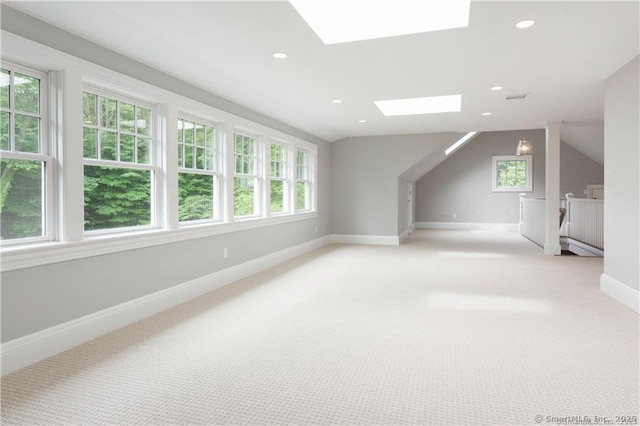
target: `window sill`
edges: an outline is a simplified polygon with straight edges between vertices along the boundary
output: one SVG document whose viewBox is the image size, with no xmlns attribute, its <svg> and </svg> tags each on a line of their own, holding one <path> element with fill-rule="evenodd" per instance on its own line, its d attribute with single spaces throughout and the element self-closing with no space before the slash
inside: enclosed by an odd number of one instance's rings
<svg viewBox="0 0 640 426">
<path fill-rule="evenodd" d="M 252 229 L 256 228 L 312 219 L 318 215 L 315 211 L 290 215 L 281 215 L 269 218 L 263 218 L 243 219 L 236 222 L 197 224 L 184 226 L 178 229 L 156 229 L 115 234 L 87 236 L 84 241 L 68 242 L 52 242 L 15 246 L 3 247 L 1 253 L 1 271 L 3 272 L 103 255 L 171 243 Z"/>
</svg>

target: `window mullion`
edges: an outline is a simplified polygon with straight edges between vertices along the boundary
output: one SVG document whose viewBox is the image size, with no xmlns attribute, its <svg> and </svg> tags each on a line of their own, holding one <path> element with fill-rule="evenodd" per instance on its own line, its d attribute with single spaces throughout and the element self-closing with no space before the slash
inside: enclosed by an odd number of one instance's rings
<svg viewBox="0 0 640 426">
<path fill-rule="evenodd" d="M 167 229 L 177 229 L 179 225 L 179 219 L 178 206 L 179 202 L 178 189 L 178 144 L 174 137 L 177 133 L 177 121 L 178 117 L 176 105 L 172 103 L 166 103 L 159 106 L 156 123 L 156 127 L 159 138 L 157 148 L 159 148 L 163 145 L 164 149 L 158 149 L 156 150 L 164 153 L 164 158 L 156 164 L 162 164 L 162 176 L 158 176 L 158 182 L 162 182 L 161 187 L 162 200 L 161 207 L 162 213 L 160 216 L 163 220 L 162 226 Z"/>
<path fill-rule="evenodd" d="M 51 72 L 52 89 L 51 112 L 54 123 L 58 123 L 56 131 L 52 133 L 53 140 L 51 146 L 55 148 L 59 166 L 56 175 L 58 184 L 57 205 L 59 232 L 58 239 L 63 242 L 80 241 L 84 238 L 84 187 L 82 158 L 83 154 L 83 129 L 78 124 L 78 117 L 82 117 L 82 75 L 78 70 L 72 68 L 62 71 Z"/>
</svg>

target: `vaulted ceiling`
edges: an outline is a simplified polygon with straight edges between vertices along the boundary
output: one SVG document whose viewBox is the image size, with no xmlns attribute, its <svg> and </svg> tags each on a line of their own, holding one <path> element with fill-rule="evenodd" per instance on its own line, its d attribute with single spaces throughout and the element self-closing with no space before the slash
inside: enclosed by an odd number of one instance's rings
<svg viewBox="0 0 640 426">
<path fill-rule="evenodd" d="M 601 163 L 603 135 L 603 87 L 605 79 L 639 53 L 639 2 L 471 1 L 469 27 L 326 46 L 287 1 L 125 2 L 14 2 L 8 1 L 4 4 L 137 60 L 242 105 L 331 142 L 349 136 L 457 131 L 461 132 L 541 128 L 549 121 L 563 121 L 563 139 Z M 462 112 L 396 117 L 385 117 L 372 102 L 379 100 L 447 95 L 462 94 Z M 525 19 L 535 19 L 535 26 L 517 30 L 514 24 Z M 527 99 L 506 101 L 505 96 L 527 93 Z M 273 52 L 287 52 L 287 59 L 274 59 Z M 501 91 L 489 90 L 494 86 L 503 86 Z"/>
</svg>

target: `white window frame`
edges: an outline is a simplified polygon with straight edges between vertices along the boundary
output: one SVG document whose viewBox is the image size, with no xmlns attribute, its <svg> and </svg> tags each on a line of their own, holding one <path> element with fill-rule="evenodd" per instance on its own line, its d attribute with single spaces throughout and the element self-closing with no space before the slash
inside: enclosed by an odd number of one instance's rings
<svg viewBox="0 0 640 426">
<path fill-rule="evenodd" d="M 315 199 L 314 194 L 315 192 L 314 187 L 315 175 L 314 171 L 315 157 L 310 150 L 297 146 L 294 156 L 295 160 L 295 188 L 294 192 L 295 194 L 294 207 L 296 212 L 306 212 L 315 210 Z M 305 208 L 300 210 L 297 205 L 298 183 L 303 183 L 305 188 Z M 305 162 L 302 166 L 298 164 L 298 152 L 304 153 L 305 157 Z M 307 172 L 302 174 L 304 177 L 300 178 L 300 167 Z"/>
<path fill-rule="evenodd" d="M 292 204 L 292 195 L 293 189 L 292 178 L 293 174 L 292 159 L 292 153 L 291 144 L 275 140 L 271 140 L 267 149 L 268 155 L 267 161 L 268 165 L 268 183 L 267 187 L 268 199 L 267 208 L 270 216 L 275 216 L 291 214 L 294 210 Z M 275 212 L 271 211 L 271 181 L 275 181 L 281 181 L 283 184 L 283 210 L 279 212 Z M 283 156 L 281 163 L 282 171 L 282 176 L 273 176 L 272 173 L 273 162 L 271 158 L 271 146 L 277 146 L 281 148 Z"/>
<path fill-rule="evenodd" d="M 41 218 L 42 236 L 1 240 L 1 246 L 9 246 L 51 241 L 56 238 L 56 179 L 55 150 L 51 141 L 52 125 L 49 119 L 54 106 L 49 103 L 50 94 L 55 88 L 50 80 L 47 72 L 8 61 L 2 60 L 1 67 L 10 71 L 11 81 L 9 94 L 10 104 L 8 108 L 2 108 L 2 112 L 8 112 L 10 116 L 9 133 L 9 142 L 10 146 L 8 151 L 2 150 L 0 156 L 4 159 L 43 162 L 42 190 L 43 196 Z M 39 114 L 17 111 L 13 108 L 15 103 L 13 77 L 16 72 L 30 77 L 37 78 L 40 82 Z M 15 151 L 15 113 L 39 118 L 40 122 L 39 137 L 39 153 L 33 153 Z"/>
<path fill-rule="evenodd" d="M 533 192 L 533 160 L 531 155 L 524 155 L 520 156 L 514 155 L 502 155 L 498 156 L 493 156 L 492 165 L 492 192 Z M 525 161 L 525 185 L 521 186 L 500 186 L 498 182 L 498 163 L 503 162 L 511 162 L 514 161 Z"/>
<path fill-rule="evenodd" d="M 225 111 L 219 108 L 123 74 L 88 61 L 15 35 L 2 31 L 2 64 L 19 64 L 32 70 L 39 70 L 47 75 L 48 90 L 40 93 L 48 109 L 41 109 L 50 125 L 41 129 L 47 132 L 47 160 L 51 167 L 47 167 L 47 228 L 49 241 L 40 240 L 29 244 L 0 244 L 0 266 L 3 272 L 137 249 L 277 225 L 309 220 L 317 217 L 317 145 L 298 137 Z M 154 122 L 151 155 L 156 166 L 155 179 L 155 209 L 157 226 L 149 229 L 137 227 L 84 232 L 83 219 L 83 143 L 81 122 L 82 106 L 82 93 L 86 90 L 93 92 L 100 90 L 111 98 L 151 108 Z M 178 111 L 219 123 L 221 159 L 220 184 L 221 221 L 181 227 L 178 222 L 177 173 L 176 147 L 170 142 L 174 136 Z M 268 176 L 268 163 L 265 148 L 272 139 L 290 144 L 293 165 L 293 154 L 299 147 L 311 153 L 309 165 L 313 168 L 312 211 L 297 212 L 292 208 L 287 214 L 269 215 L 265 194 Z M 258 138 L 260 160 L 258 165 L 260 172 L 258 189 L 261 200 L 256 211 L 262 215 L 235 220 L 229 212 L 233 200 L 230 183 L 233 177 L 232 140 L 233 128 Z M 290 206 L 295 207 L 292 189 Z M 291 177 L 293 186 L 294 172 L 292 168 Z"/>
<path fill-rule="evenodd" d="M 214 129 L 213 154 L 213 169 L 204 169 L 190 168 L 182 165 L 184 162 L 184 154 L 178 153 L 178 160 L 182 157 L 182 162 L 177 166 L 178 189 L 179 191 L 179 176 L 181 173 L 186 174 L 197 174 L 213 176 L 213 217 L 208 219 L 179 221 L 179 226 L 185 226 L 198 225 L 210 223 L 220 223 L 222 219 L 221 185 L 222 177 L 221 173 L 224 156 L 221 147 L 221 133 L 220 124 L 188 114 L 178 112 L 177 119 L 209 127 Z M 179 151 L 183 145 L 180 141 L 174 140 Z M 183 127 L 182 132 L 184 137 L 185 130 Z M 177 201 L 179 208 L 179 197 Z"/>
<path fill-rule="evenodd" d="M 263 181 L 263 161 L 264 155 L 262 155 L 263 147 L 262 139 L 259 135 L 239 129 L 235 129 L 232 134 L 230 156 L 232 157 L 233 167 L 229 174 L 231 182 L 232 190 L 227 201 L 230 203 L 230 210 L 232 214 L 233 220 L 243 220 L 257 218 L 264 216 L 264 209 L 261 208 L 264 197 L 264 191 L 261 184 Z M 235 211 L 235 177 L 239 178 L 254 179 L 254 205 L 253 214 L 236 216 Z M 254 151 L 253 155 L 249 155 L 236 152 L 236 136 L 246 137 L 254 140 Z M 238 173 L 236 169 L 237 160 L 236 155 L 240 155 L 245 157 L 249 157 L 253 159 L 253 173 Z"/>
<path fill-rule="evenodd" d="M 120 94 L 118 89 L 108 90 L 86 83 L 82 87 L 82 93 L 90 93 L 98 96 L 97 111 L 101 110 L 98 103 L 101 96 L 118 101 L 118 120 L 119 118 L 119 105 L 124 102 L 138 107 L 142 107 L 150 110 L 150 130 L 151 134 L 149 140 L 149 164 L 143 164 L 135 162 L 126 162 L 115 160 L 92 159 L 82 156 L 84 178 L 84 166 L 94 166 L 138 170 L 146 170 L 150 172 L 150 224 L 143 225 L 84 231 L 85 236 L 92 236 L 133 232 L 154 229 L 159 229 L 162 215 L 160 208 L 161 204 L 160 189 L 160 149 L 158 142 L 157 120 L 158 115 L 157 106 L 142 100 Z M 99 115 L 97 126 L 85 126 L 97 129 L 98 134 L 101 128 Z M 114 130 L 118 139 L 121 132 L 120 128 Z M 119 152 L 119 144 L 117 144 L 115 152 Z M 96 147 L 97 153 L 100 147 Z"/>
</svg>

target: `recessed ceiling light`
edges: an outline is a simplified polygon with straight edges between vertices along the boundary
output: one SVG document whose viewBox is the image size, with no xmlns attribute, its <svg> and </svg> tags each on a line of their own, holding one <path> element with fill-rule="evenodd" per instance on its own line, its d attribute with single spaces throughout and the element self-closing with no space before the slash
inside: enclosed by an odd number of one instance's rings
<svg viewBox="0 0 640 426">
<path fill-rule="evenodd" d="M 521 29 L 529 28 L 530 27 L 534 25 L 535 21 L 531 20 L 525 20 L 521 21 L 516 24 L 516 28 Z"/>
<path fill-rule="evenodd" d="M 493 114 L 490 112 L 483 112 L 482 115 L 485 116 L 489 116 Z"/>
<path fill-rule="evenodd" d="M 273 57 L 279 59 L 284 59 L 288 57 L 288 54 L 284 52 L 275 52 L 274 54 L 273 52 Z"/>
<path fill-rule="evenodd" d="M 343 102 L 339 99 L 335 99 L 331 102 L 338 104 L 342 103 Z"/>
<path fill-rule="evenodd" d="M 454 28 L 467 27 L 469 22 L 470 0 L 425 1 L 421 0 L 404 0 L 398 5 L 398 1 L 344 0 L 288 0 L 300 15 L 325 44 L 339 43 L 426 32 Z"/>
<path fill-rule="evenodd" d="M 360 122 L 358 123 L 366 123 L 366 120 L 362 119 L 358 121 Z"/>
<path fill-rule="evenodd" d="M 495 86 L 491 87 L 491 90 L 494 91 L 498 91 L 503 89 L 503 87 L 501 86 Z"/>
<path fill-rule="evenodd" d="M 411 115 L 437 113 L 452 112 L 457 112 L 461 111 L 461 95 L 451 95 L 447 96 L 441 96 L 418 98 L 391 100 L 379 101 L 375 101 L 376 106 L 380 109 L 385 116 L 390 116 Z"/>
</svg>

